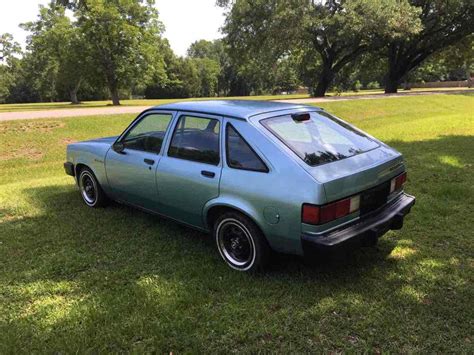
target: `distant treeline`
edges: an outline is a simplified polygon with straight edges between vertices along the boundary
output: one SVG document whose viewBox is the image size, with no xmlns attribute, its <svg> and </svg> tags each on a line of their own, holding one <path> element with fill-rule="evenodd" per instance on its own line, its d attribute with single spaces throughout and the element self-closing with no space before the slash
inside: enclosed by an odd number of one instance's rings
<svg viewBox="0 0 474 355">
<path fill-rule="evenodd" d="M 129 0 L 54 0 L 47 6 L 40 6 L 37 20 L 19 25 L 29 32 L 26 49 L 22 50 L 10 34 L 0 35 L 0 103 L 55 101 L 70 101 L 110 99 L 117 105 L 121 98 L 141 97 L 150 98 L 174 98 L 254 95 L 296 91 L 300 87 L 307 87 L 313 96 L 323 96 L 330 89 L 337 91 L 384 88 L 387 93 L 395 92 L 405 82 L 464 80 L 474 71 L 474 2 L 470 0 L 377 0 L 324 1 L 306 0 L 221 0 L 216 3 L 225 9 L 226 17 L 222 39 L 213 41 L 200 40 L 191 45 L 185 57 L 175 55 L 163 35 L 164 29 L 153 1 Z"/>
</svg>

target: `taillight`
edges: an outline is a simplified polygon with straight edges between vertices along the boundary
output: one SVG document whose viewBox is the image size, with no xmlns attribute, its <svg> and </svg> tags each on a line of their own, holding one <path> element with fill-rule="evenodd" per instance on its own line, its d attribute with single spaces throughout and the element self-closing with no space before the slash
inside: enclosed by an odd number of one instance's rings
<svg viewBox="0 0 474 355">
<path fill-rule="evenodd" d="M 320 206 L 309 204 L 303 204 L 302 209 L 302 223 L 313 224 L 322 224 L 327 223 L 331 221 L 345 216 L 359 210 L 360 202 L 360 195 L 345 199 L 325 205 Z"/>
<path fill-rule="evenodd" d="M 398 190 L 403 186 L 407 179 L 407 174 L 408 173 L 404 172 L 391 180 L 390 189 L 390 193 L 394 192 L 394 191 Z"/>
<path fill-rule="evenodd" d="M 320 207 L 315 205 L 307 204 L 303 204 L 302 211 L 302 222 L 304 223 L 313 224 L 317 224 L 319 223 L 320 215 Z"/>
</svg>

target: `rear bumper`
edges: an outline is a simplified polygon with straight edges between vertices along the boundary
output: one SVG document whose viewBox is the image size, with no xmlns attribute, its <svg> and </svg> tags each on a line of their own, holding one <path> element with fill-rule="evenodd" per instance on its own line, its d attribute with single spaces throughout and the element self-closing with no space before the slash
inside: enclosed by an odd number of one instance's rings
<svg viewBox="0 0 474 355">
<path fill-rule="evenodd" d="M 390 230 L 397 230 L 402 228 L 404 218 L 410 211 L 415 202 L 416 197 L 403 193 L 389 204 L 382 207 L 378 210 L 354 222 L 354 223 L 321 235 L 314 235 L 303 233 L 301 237 L 303 251 L 305 256 L 332 253 L 336 251 L 353 249 L 365 245 L 373 244 L 376 240 Z"/>
<path fill-rule="evenodd" d="M 70 162 L 66 162 L 65 161 L 64 166 L 65 173 L 71 176 L 75 176 L 74 164 Z"/>
</svg>

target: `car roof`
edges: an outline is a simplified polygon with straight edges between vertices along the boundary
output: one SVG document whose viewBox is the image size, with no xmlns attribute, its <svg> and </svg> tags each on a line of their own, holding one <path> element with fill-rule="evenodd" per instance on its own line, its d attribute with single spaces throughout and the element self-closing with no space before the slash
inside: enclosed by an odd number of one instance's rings
<svg viewBox="0 0 474 355">
<path fill-rule="evenodd" d="M 315 110 L 320 109 L 317 107 L 298 104 L 270 101 L 242 100 L 204 100 L 200 101 L 184 101 L 156 106 L 152 109 L 161 109 L 181 111 L 195 112 L 213 114 L 223 116 L 247 119 L 255 115 L 278 111 L 307 108 L 305 109 Z"/>
</svg>

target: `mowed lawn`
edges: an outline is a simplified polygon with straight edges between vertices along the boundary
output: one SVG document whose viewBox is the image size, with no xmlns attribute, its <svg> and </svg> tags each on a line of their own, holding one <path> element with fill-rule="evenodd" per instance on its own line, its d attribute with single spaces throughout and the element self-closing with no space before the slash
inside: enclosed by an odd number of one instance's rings
<svg viewBox="0 0 474 355">
<path fill-rule="evenodd" d="M 108 99 L 103 101 L 85 101 L 79 104 L 74 105 L 69 102 L 55 102 L 8 104 L 0 104 L 0 113 L 7 112 L 36 111 L 79 108 L 99 108 L 111 106 L 112 102 Z M 263 95 L 251 96 L 199 98 L 181 99 L 125 99 L 120 101 L 122 106 L 152 106 L 182 101 L 198 100 L 221 99 L 258 100 L 277 100 L 300 99 L 309 98 L 309 94 L 290 94 L 288 95 Z M 474 89 L 470 89 L 466 87 L 456 87 L 452 88 L 415 88 L 409 91 L 400 90 L 399 94 L 431 92 L 446 92 L 463 90 L 470 93 L 474 93 Z M 382 95 L 384 90 L 379 89 L 371 90 L 365 89 L 357 92 L 353 91 L 341 92 L 343 93 L 328 92 L 326 97 L 347 96 Z"/>
<path fill-rule="evenodd" d="M 266 95 L 235 97 L 221 97 L 178 99 L 128 99 L 120 100 L 121 106 L 153 106 L 160 105 L 182 101 L 190 101 L 201 100 L 220 99 L 225 100 L 229 99 L 250 100 L 268 100 L 291 99 L 296 99 L 307 98 L 310 96 L 306 94 L 290 94 L 288 95 Z M 98 108 L 112 106 L 112 102 L 105 100 L 103 101 L 85 101 L 74 105 L 69 102 L 61 102 L 17 104 L 0 104 L 0 113 L 5 112 L 34 111 L 39 111 L 55 109 L 89 108 Z"/>
<path fill-rule="evenodd" d="M 474 353 L 474 257 L 474 95 L 445 95 L 326 103 L 322 106 L 396 148 L 405 155 L 409 171 L 406 190 L 417 197 L 417 202 L 401 231 L 389 232 L 375 248 L 363 248 L 340 260 L 307 265 L 298 258 L 278 256 L 264 274 L 248 275 L 232 271 L 221 260 L 210 237 L 168 221 L 115 204 L 103 209 L 94 210 L 84 207 L 72 178 L 65 175 L 62 167 L 67 142 L 119 134 L 134 116 L 127 115 L 5 122 L 0 123 L 0 353 L 27 352 L 61 353 L 151 351 L 163 353 L 202 352 L 329 352 L 352 351 L 384 352 Z"/>
</svg>

